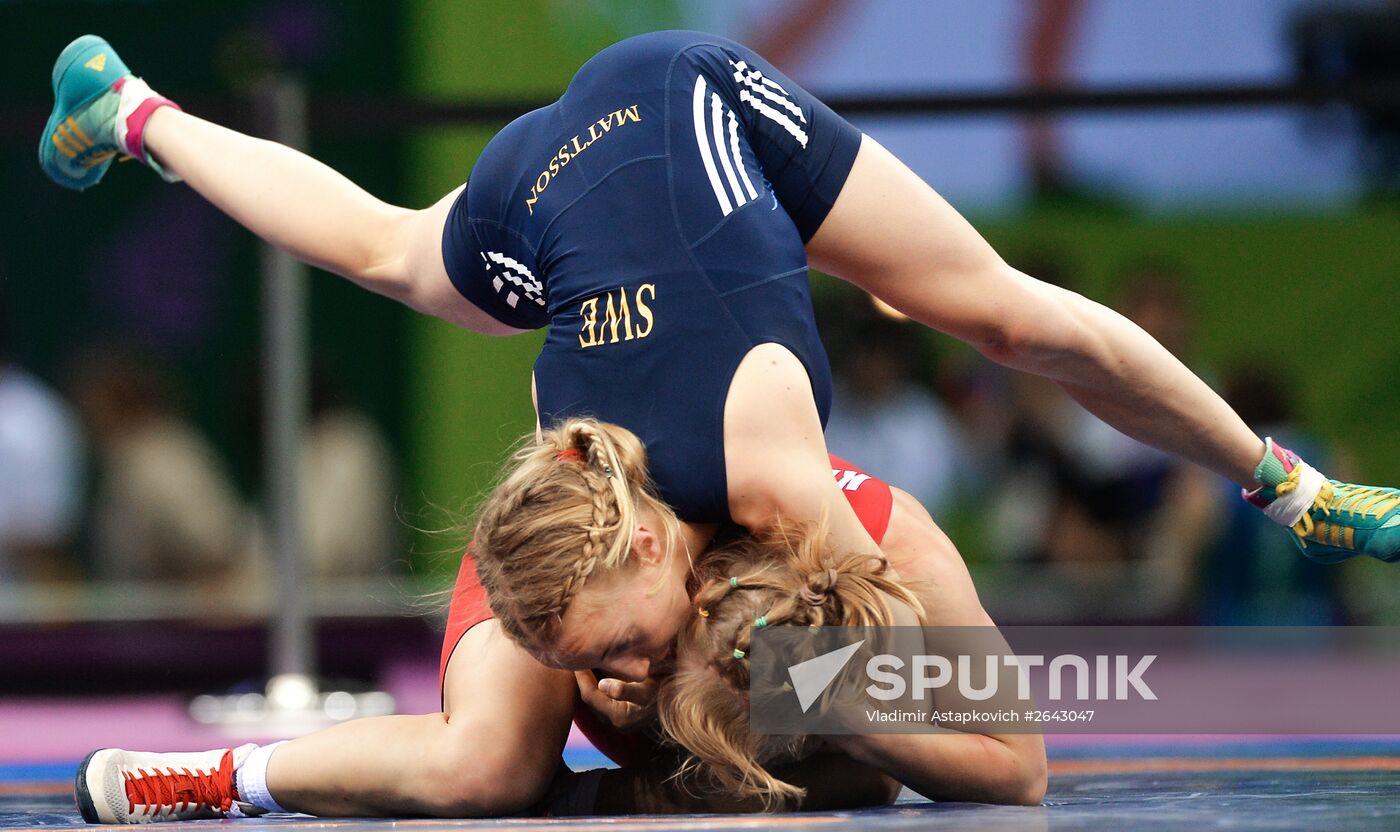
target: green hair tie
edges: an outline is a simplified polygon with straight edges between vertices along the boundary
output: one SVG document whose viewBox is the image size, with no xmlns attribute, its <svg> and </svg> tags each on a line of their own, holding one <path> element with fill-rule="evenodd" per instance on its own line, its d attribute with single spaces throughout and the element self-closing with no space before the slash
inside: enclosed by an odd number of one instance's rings
<svg viewBox="0 0 1400 832">
<path fill-rule="evenodd" d="M 733 652 L 733 656 L 735 660 L 740 660 L 744 659 L 746 654 L 745 651 L 736 648 Z"/>
<path fill-rule="evenodd" d="M 762 629 L 766 627 L 768 623 L 765 616 L 758 616 L 754 621 L 753 626 L 758 629 Z"/>
<path fill-rule="evenodd" d="M 729 578 L 729 584 L 731 588 L 737 588 L 739 584 L 739 579 L 733 576 Z"/>
</svg>

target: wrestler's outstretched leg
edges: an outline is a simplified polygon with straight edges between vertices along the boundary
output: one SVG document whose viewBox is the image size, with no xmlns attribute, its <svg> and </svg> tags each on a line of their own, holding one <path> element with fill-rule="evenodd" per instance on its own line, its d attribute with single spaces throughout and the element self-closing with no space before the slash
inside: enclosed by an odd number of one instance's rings
<svg viewBox="0 0 1400 832">
<path fill-rule="evenodd" d="M 513 333 L 466 301 L 451 285 L 441 258 L 441 231 L 456 190 L 426 210 L 412 210 L 383 203 L 325 165 L 289 147 L 244 135 L 185 113 L 130 72 L 109 44 L 90 34 L 74 41 L 60 54 L 53 71 L 55 108 L 39 144 L 42 169 L 59 185 L 80 190 L 96 185 L 117 155 L 130 156 L 150 166 L 169 181 L 184 180 L 210 202 L 263 239 L 306 262 L 345 277 L 367 289 L 405 303 L 415 309 L 490 335 Z"/>
<path fill-rule="evenodd" d="M 555 772 L 567 736 L 577 690 L 572 672 L 547 669 L 500 633 L 498 624 L 490 620 L 473 627 L 457 644 L 446 672 L 445 712 L 418 716 L 388 716 L 354 720 L 276 746 L 213 751 L 197 755 L 140 753 L 105 748 L 91 755 L 77 774 L 76 793 L 84 819 L 91 823 L 128 823 L 288 811 L 327 816 L 402 816 L 475 817 L 514 814 L 527 809 L 541 799 Z"/>
<path fill-rule="evenodd" d="M 1205 466 L 1237 482 L 1271 518 L 1294 529 L 1296 541 L 1308 557 L 1329 562 L 1364 553 L 1385 560 L 1400 559 L 1400 491 L 1330 481 L 1287 450 L 1258 437 L 1219 396 L 1144 331 L 1114 311 L 1077 294 L 1033 279 L 1006 264 L 978 232 L 921 179 L 867 135 L 838 198 L 807 247 L 814 266 L 849 280 L 921 322 L 966 341 L 1002 364 L 1050 378 L 1089 410 L 1127 435 Z"/>
</svg>

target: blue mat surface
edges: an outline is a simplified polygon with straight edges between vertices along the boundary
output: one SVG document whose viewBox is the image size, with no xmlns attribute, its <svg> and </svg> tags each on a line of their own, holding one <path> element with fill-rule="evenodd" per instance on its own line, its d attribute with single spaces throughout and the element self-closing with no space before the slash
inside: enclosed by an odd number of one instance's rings
<svg viewBox="0 0 1400 832">
<path fill-rule="evenodd" d="M 1009 807 L 929 802 L 907 791 L 896 806 L 848 812 L 754 816 L 724 815 L 569 819 L 435 820 L 368 820 L 279 816 L 237 821 L 211 821 L 170 825 L 181 827 L 231 823 L 252 831 L 331 829 L 370 832 L 408 827 L 424 830 L 496 830 L 561 832 L 574 829 L 643 830 L 872 830 L 882 832 L 913 830 L 1134 830 L 1386 830 L 1400 830 L 1400 759 L 1395 742 L 1294 740 L 1174 746 L 1170 755 L 1151 745 L 1100 750 L 1094 758 L 1085 753 L 1055 755 L 1048 798 L 1039 807 Z M 83 826 L 69 789 L 75 764 L 0 767 L 0 830 Z M 572 765 L 585 767 L 600 760 L 573 759 Z"/>
<path fill-rule="evenodd" d="M 1001 807 L 964 804 L 935 804 L 912 798 L 895 806 L 847 813 L 797 814 L 781 816 L 692 816 L 476 821 L 324 819 L 294 816 L 230 822 L 253 831 L 327 829 L 372 832 L 408 827 L 421 830 L 500 830 L 561 832 L 574 829 L 643 830 L 746 830 L 776 828 L 791 830 L 874 830 L 884 832 L 911 830 L 1135 830 L 1390 830 L 1400 829 L 1400 775 L 1395 772 L 1215 772 L 1201 773 L 1175 772 L 1160 774 L 1055 776 L 1045 804 L 1038 807 Z M 7 830 L 82 826 L 68 795 L 0 795 L 0 827 Z M 203 821 L 169 826 L 206 828 L 229 821 Z"/>
</svg>

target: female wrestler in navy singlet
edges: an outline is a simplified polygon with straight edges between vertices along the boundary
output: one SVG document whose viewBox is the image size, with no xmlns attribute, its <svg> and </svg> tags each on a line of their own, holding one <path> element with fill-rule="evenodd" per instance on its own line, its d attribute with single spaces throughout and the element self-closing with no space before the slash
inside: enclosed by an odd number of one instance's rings
<svg viewBox="0 0 1400 832">
<path fill-rule="evenodd" d="M 779 520 L 828 521 L 832 548 L 878 556 L 880 550 L 844 500 L 830 468 L 821 432 L 831 393 L 827 364 L 813 325 L 805 278 L 807 262 L 860 286 L 928 326 L 960 338 L 1001 363 L 1052 378 L 1081 403 L 1124 432 L 1211 468 L 1237 482 L 1280 524 L 1311 528 L 1309 518 L 1352 486 L 1327 483 L 1293 454 L 1256 436 L 1212 391 L 1134 324 L 1096 303 L 1028 277 L 1008 266 L 956 212 L 900 162 L 750 51 L 721 37 L 666 31 L 622 41 L 587 62 L 558 102 L 512 122 L 489 145 L 466 185 L 421 212 L 385 205 L 309 157 L 184 114 L 128 74 L 114 82 L 107 110 L 85 102 L 72 112 L 86 132 L 186 183 L 252 231 L 296 256 L 422 311 L 488 335 L 551 326 L 534 374 L 541 424 L 583 414 L 621 425 L 642 438 L 654 484 L 682 520 L 629 497 L 612 440 L 576 436 L 588 470 L 606 474 L 612 494 L 594 492 L 600 512 L 628 518 L 602 546 L 637 563 L 636 586 L 705 548 L 721 521 L 761 531 Z M 659 596 L 640 589 L 606 616 L 582 623 L 578 610 L 604 578 L 622 586 L 621 569 L 590 581 L 591 559 L 565 585 L 563 624 L 535 643 L 519 625 L 507 641 L 494 621 L 472 628 L 457 645 L 446 672 L 445 714 L 354 722 L 250 757 L 249 787 L 267 803 L 321 814 L 402 812 L 493 814 L 520 810 L 544 791 L 577 694 L 571 676 L 539 662 L 605 669 L 622 679 L 644 680 L 690 612 L 679 577 Z M 989 758 L 985 742 L 893 743 L 852 753 L 930 792 Z M 1007 800 L 1036 801 L 1045 781 L 1029 755 L 1010 747 L 969 789 Z M 967 575 L 954 550 L 939 541 L 927 557 L 932 573 Z M 1392 558 L 1398 542 L 1358 532 L 1356 548 Z M 1333 559 L 1356 553 L 1313 540 L 1304 552 Z M 972 593 L 965 617 L 986 619 Z M 424 795 L 420 777 L 439 785 Z"/>
<path fill-rule="evenodd" d="M 712 523 L 729 517 L 723 446 L 724 405 L 734 373 L 748 352 L 762 343 L 782 345 L 805 369 L 813 402 L 824 420 L 832 398 L 829 368 L 811 313 L 804 246 L 829 211 L 859 151 L 861 133 L 741 47 L 685 31 L 637 37 L 605 50 L 582 66 L 560 101 L 512 122 L 488 144 L 447 218 L 442 246 L 447 275 L 463 296 L 505 326 L 521 329 L 551 327 L 535 368 L 538 414 L 545 426 L 572 415 L 589 415 L 633 430 L 647 447 L 649 467 L 664 499 L 686 520 Z"/>
</svg>

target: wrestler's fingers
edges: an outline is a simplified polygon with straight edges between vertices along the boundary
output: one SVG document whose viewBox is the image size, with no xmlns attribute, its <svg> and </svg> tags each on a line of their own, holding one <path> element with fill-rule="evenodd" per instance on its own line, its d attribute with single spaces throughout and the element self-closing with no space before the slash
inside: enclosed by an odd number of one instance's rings
<svg viewBox="0 0 1400 832">
<path fill-rule="evenodd" d="M 641 682 L 632 683 L 614 679 L 604 679 L 597 682 L 597 686 L 599 690 L 614 700 L 644 706 L 650 705 L 654 702 L 659 684 L 654 677 L 649 677 Z"/>
<path fill-rule="evenodd" d="M 612 702 L 611 698 L 602 690 L 596 677 L 592 671 L 587 670 L 575 671 L 576 683 L 581 697 L 585 703 L 595 708 L 600 708 L 604 707 Z"/>
</svg>

